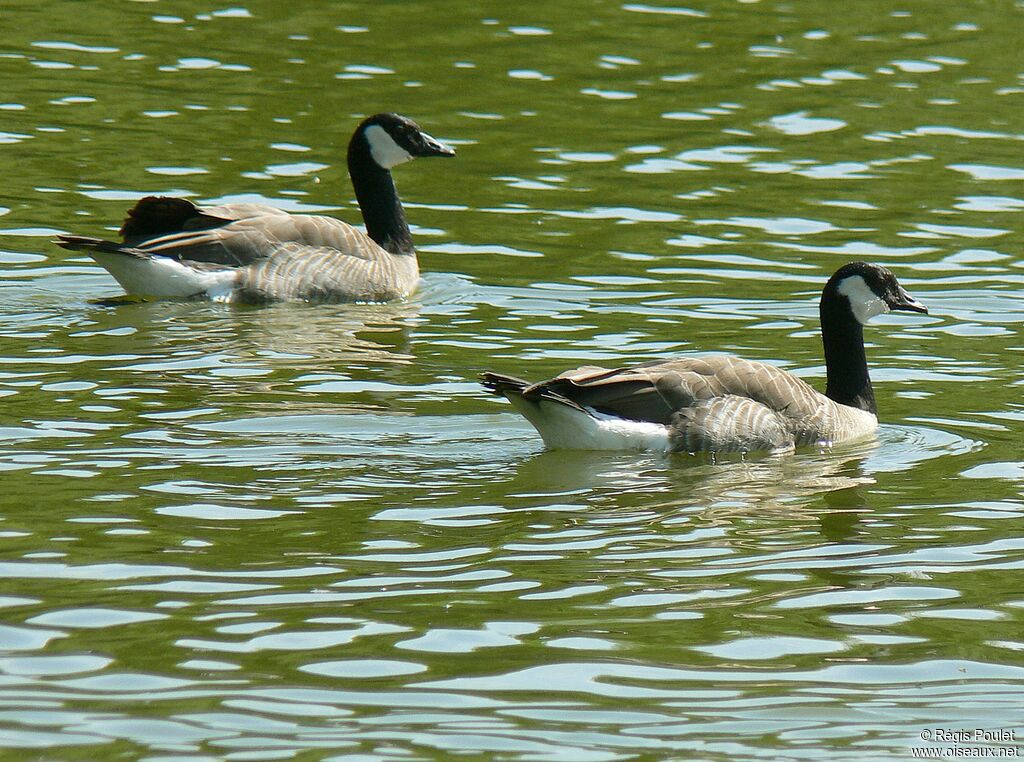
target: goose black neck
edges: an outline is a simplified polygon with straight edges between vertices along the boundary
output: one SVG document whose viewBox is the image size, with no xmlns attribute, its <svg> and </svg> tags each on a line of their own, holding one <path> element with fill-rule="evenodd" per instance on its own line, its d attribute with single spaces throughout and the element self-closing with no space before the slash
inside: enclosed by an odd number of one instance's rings
<svg viewBox="0 0 1024 762">
<path fill-rule="evenodd" d="M 827 378 L 826 396 L 838 403 L 876 414 L 876 404 L 867 364 L 863 336 L 863 326 L 853 315 L 847 299 L 828 292 L 823 296 L 820 306 L 820 314 Z"/>
<path fill-rule="evenodd" d="M 349 145 L 347 158 L 349 172 L 369 237 L 384 249 L 394 254 L 415 254 L 410 230 L 390 171 L 381 167 L 373 159 L 365 137 L 361 130 L 353 138 Z"/>
</svg>

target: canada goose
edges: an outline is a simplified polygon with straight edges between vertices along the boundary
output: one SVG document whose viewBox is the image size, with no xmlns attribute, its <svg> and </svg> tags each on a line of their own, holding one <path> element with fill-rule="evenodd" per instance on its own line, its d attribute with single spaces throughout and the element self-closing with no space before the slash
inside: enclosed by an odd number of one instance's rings
<svg viewBox="0 0 1024 762">
<path fill-rule="evenodd" d="M 841 267 L 824 286 L 819 308 L 828 382 L 824 396 L 793 374 L 768 364 L 729 356 L 683 357 L 612 370 L 593 366 L 584 366 L 535 384 L 495 373 L 482 374 L 483 386 L 506 399 L 536 428 L 549 448 L 653 450 L 676 452 L 747 452 L 759 450 L 786 451 L 802 445 L 820 443 L 826 445 L 871 434 L 877 428 L 876 405 L 865 356 L 862 326 L 873 316 L 896 309 L 927 314 L 927 308 L 910 295 L 887 268 L 857 261 Z"/>
<path fill-rule="evenodd" d="M 342 221 L 326 216 L 296 215 L 262 204 L 229 204 L 201 208 L 182 198 L 146 196 L 131 209 L 120 230 L 123 243 L 76 235 L 58 235 L 55 243 L 64 248 L 85 251 L 110 272 L 129 294 L 161 298 L 204 298 L 225 302 L 265 302 L 285 300 L 334 301 L 385 301 L 403 297 L 415 290 L 419 271 L 410 231 L 389 169 L 419 156 L 454 157 L 455 150 L 426 134 L 409 118 L 385 112 L 365 119 L 356 129 L 348 145 L 348 169 L 366 227 L 366 234 Z"/>
</svg>

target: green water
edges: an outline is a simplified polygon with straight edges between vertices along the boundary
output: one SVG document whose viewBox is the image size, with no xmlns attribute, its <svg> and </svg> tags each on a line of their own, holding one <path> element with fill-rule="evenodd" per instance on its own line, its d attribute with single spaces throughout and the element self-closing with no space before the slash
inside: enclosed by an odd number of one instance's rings
<svg viewBox="0 0 1024 762">
<path fill-rule="evenodd" d="M 0 746 L 5 757 L 39 759 L 696 759 L 909 759 L 924 730 L 967 727 L 1024 731 L 1022 419 L 1020 363 L 1024 294 L 1017 230 L 1023 208 L 1021 6 L 1006 2 L 710 2 L 684 7 L 650 3 L 254 2 L 242 6 L 133 2 L 8 2 L 0 15 L 0 167 L 0 614 Z M 887 264 L 932 314 L 881 316 L 867 334 L 882 426 L 877 440 L 826 452 L 718 464 L 631 453 L 544 452 L 531 426 L 477 386 L 483 368 L 538 379 L 586 362 L 616 365 L 694 351 L 725 351 L 779 363 L 823 385 L 816 301 L 825 277 L 854 258 Z M 159 191 L 205 200 L 246 198 L 358 220 L 342 156 L 358 118 L 382 109 L 402 112 L 460 150 L 456 161 L 415 163 L 395 170 L 425 271 L 420 293 L 406 305 L 242 307 L 167 303 L 105 305 L 121 289 L 92 261 L 50 245 L 52 233 L 109 234 L 134 198 Z"/>
</svg>

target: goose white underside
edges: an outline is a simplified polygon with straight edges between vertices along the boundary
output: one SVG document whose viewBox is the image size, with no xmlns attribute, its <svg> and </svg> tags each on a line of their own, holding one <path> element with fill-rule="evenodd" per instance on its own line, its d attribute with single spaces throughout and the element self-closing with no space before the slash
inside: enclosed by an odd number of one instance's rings
<svg viewBox="0 0 1024 762">
<path fill-rule="evenodd" d="M 547 447 L 551 449 L 612 450 L 669 452 L 673 450 L 669 427 L 657 423 L 628 420 L 587 408 L 585 412 L 569 405 L 550 400 L 528 401 L 517 395 L 511 394 L 506 398 L 537 430 Z M 827 447 L 872 436 L 877 432 L 878 421 L 875 415 L 866 411 L 843 406 L 846 420 L 831 438 L 823 437 L 813 443 L 820 447 Z M 782 453 L 793 451 L 798 443 L 789 443 L 781 447 L 769 448 L 771 452 Z M 724 451 L 734 451 L 736 447 L 728 447 Z"/>
<path fill-rule="evenodd" d="M 556 449 L 611 450 L 625 450 L 667 452 L 670 448 L 668 427 L 660 424 L 632 421 L 591 411 L 587 413 L 564 404 L 548 400 L 542 400 L 538 403 L 530 402 L 512 394 L 508 400 L 537 430 L 548 448 Z"/>
<path fill-rule="evenodd" d="M 141 258 L 126 254 L 90 250 L 90 255 L 114 277 L 127 293 L 138 296 L 161 298 L 188 298 L 203 297 L 213 301 L 226 302 L 232 300 L 236 278 L 235 270 L 200 270 L 186 265 L 174 259 L 158 256 Z"/>
</svg>

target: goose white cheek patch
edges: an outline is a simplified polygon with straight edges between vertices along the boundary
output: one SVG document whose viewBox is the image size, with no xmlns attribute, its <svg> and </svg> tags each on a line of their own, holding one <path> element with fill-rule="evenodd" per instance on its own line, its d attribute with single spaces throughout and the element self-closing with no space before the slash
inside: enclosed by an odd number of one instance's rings
<svg viewBox="0 0 1024 762">
<path fill-rule="evenodd" d="M 885 301 L 874 292 L 860 275 L 853 275 L 842 280 L 837 290 L 848 298 L 855 318 L 862 324 L 866 324 L 872 317 L 890 311 Z"/>
<path fill-rule="evenodd" d="M 383 168 L 388 169 L 413 159 L 412 155 L 396 143 L 392 137 L 379 125 L 372 125 L 365 130 L 365 135 L 368 142 L 373 160 Z"/>
</svg>

